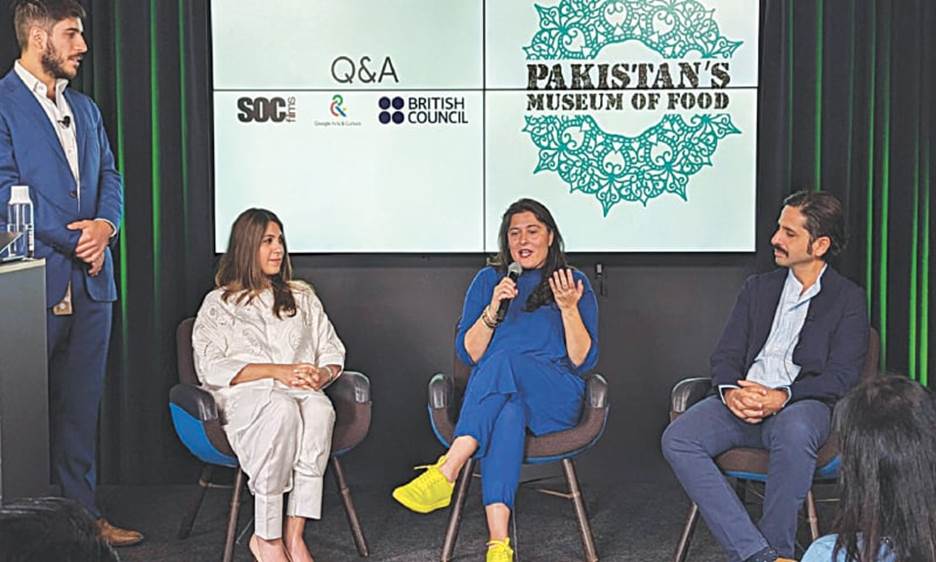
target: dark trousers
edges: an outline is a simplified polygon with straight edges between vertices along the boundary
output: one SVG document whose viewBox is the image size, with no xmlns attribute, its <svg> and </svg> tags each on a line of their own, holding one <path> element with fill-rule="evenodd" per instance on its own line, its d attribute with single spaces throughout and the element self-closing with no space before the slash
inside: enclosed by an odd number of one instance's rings
<svg viewBox="0 0 936 562">
<path fill-rule="evenodd" d="M 82 273 L 77 267 L 72 270 L 72 292 L 73 314 L 68 316 L 54 316 L 50 308 L 47 312 L 47 348 L 49 363 L 50 435 L 51 444 L 50 451 L 52 481 L 61 486 L 63 496 L 78 501 L 96 517 L 100 514 L 95 502 L 96 476 L 96 450 L 98 413 L 106 367 L 112 320 L 112 303 L 91 301 L 87 294 Z"/>
<path fill-rule="evenodd" d="M 831 409 L 824 403 L 813 400 L 803 400 L 790 404 L 775 415 L 758 424 L 750 424 L 739 419 L 714 395 L 703 400 L 673 421 L 663 434 L 662 445 L 663 453 L 690 498 L 696 503 L 712 534 L 725 550 L 732 562 L 743 561 L 769 546 L 775 548 L 781 557 L 793 558 L 798 513 L 811 486 L 818 450 L 824 443 L 830 431 Z M 758 525 L 754 524 L 734 490 L 712 459 L 721 453 L 735 447 L 768 449 L 770 456 L 763 513 Z"/>
</svg>

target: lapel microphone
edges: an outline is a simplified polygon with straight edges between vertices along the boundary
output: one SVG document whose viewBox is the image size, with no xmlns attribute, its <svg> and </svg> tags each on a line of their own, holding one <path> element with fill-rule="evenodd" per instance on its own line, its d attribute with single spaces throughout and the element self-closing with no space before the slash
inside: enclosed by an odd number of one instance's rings
<svg viewBox="0 0 936 562">
<path fill-rule="evenodd" d="M 70 127 L 71 122 L 71 118 L 69 115 L 65 115 L 62 120 L 57 121 L 60 125 L 67 129 L 68 128 Z"/>
</svg>

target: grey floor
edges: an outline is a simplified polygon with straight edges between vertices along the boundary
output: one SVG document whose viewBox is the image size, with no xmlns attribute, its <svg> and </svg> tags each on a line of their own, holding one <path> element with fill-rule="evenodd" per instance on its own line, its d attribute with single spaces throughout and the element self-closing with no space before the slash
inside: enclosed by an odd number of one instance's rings
<svg viewBox="0 0 936 562">
<path fill-rule="evenodd" d="M 687 499 L 668 474 L 652 482 L 620 482 L 610 485 L 582 480 L 600 559 L 604 561 L 662 562 L 670 560 L 687 512 Z M 141 529 L 148 536 L 142 545 L 119 550 L 122 561 L 220 561 L 230 490 L 209 490 L 190 537 L 180 541 L 175 536 L 182 513 L 196 486 L 177 486 L 101 487 L 101 497 L 106 513 L 116 523 Z M 350 473 L 353 494 L 371 551 L 369 561 L 437 561 L 448 516 L 448 509 L 421 516 L 402 509 L 390 498 L 389 487 L 355 483 Z M 521 488 L 517 506 L 517 562 L 561 562 L 583 560 L 581 545 L 571 502 Z M 305 538 L 318 562 L 359 562 L 333 482 L 328 481 L 323 520 L 309 523 Z M 456 549 L 456 561 L 483 561 L 485 530 L 478 481 L 473 483 Z M 699 523 L 688 558 L 693 562 L 724 561 L 703 523 Z M 252 515 L 252 502 L 246 492 L 239 524 L 243 529 Z M 236 547 L 235 561 L 252 560 L 245 541 Z M 827 527 L 834 509 L 830 504 L 819 506 L 822 525 Z"/>
</svg>

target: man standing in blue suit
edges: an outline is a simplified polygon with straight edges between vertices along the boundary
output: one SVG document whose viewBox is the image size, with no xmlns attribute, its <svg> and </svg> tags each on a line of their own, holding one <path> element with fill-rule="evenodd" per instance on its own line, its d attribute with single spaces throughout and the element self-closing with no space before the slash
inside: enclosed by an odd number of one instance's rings
<svg viewBox="0 0 936 562">
<path fill-rule="evenodd" d="M 669 425 L 662 438 L 663 453 L 690 498 L 698 505 L 708 527 L 733 562 L 769 562 L 793 559 L 798 512 L 811 486 L 818 450 L 829 436 L 832 406 L 858 382 L 867 350 L 869 330 L 864 291 L 829 267 L 827 260 L 839 252 L 846 242 L 842 206 L 833 195 L 823 192 L 798 192 L 786 198 L 772 242 L 775 262 L 781 269 L 747 279 L 711 359 L 713 395 L 693 406 Z M 768 449 L 770 454 L 763 514 L 756 526 L 713 459 L 721 453 L 735 447 Z"/>
<path fill-rule="evenodd" d="M 120 225 L 123 201 L 122 179 L 116 168 L 99 109 L 89 97 L 66 88 L 77 73 L 87 47 L 83 35 L 84 8 L 74 0 L 17 0 L 13 5 L 14 26 L 21 53 L 12 70 L 0 80 L 0 203 L 9 200 L 12 185 L 28 185 L 35 212 L 35 255 L 46 260 L 46 282 L 52 476 L 65 496 L 77 500 L 97 518 L 101 536 L 116 547 L 142 541 L 141 533 L 115 527 L 102 517 L 95 503 L 97 418 L 106 366 L 112 319 L 112 304 L 117 297 L 110 246 Z"/>
</svg>

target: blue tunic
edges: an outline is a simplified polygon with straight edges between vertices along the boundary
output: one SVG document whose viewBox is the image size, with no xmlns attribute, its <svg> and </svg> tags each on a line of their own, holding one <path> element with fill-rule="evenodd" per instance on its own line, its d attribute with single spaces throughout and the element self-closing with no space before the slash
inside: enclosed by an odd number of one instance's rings
<svg viewBox="0 0 936 562">
<path fill-rule="evenodd" d="M 504 276 L 494 267 L 486 267 L 477 273 L 467 292 L 456 336 L 456 353 L 466 364 L 479 367 L 487 362 L 492 353 L 503 350 L 519 354 L 527 354 L 549 364 L 559 372 L 584 375 L 596 365 L 598 357 L 598 308 L 596 299 L 588 278 L 578 270 L 573 271 L 574 280 L 583 282 L 585 291 L 579 302 L 579 310 L 584 324 L 592 339 L 592 345 L 583 363 L 577 368 L 573 367 L 566 350 L 561 314 L 555 302 L 530 312 L 525 311 L 526 300 L 542 279 L 542 270 L 526 270 L 517 281 L 518 295 L 511 302 L 504 320 L 498 327 L 483 356 L 477 364 L 470 357 L 464 345 L 465 334 L 474 324 L 490 301 L 494 288 Z"/>
<path fill-rule="evenodd" d="M 581 413 L 585 385 L 582 376 L 596 365 L 599 353 L 597 301 L 586 276 L 575 270 L 574 278 L 583 282 L 585 290 L 578 304 L 580 314 L 591 339 L 591 346 L 582 364 L 575 368 L 568 356 L 560 310 L 554 302 L 530 311 L 525 310 L 526 300 L 542 280 L 542 270 L 527 270 L 517 280 L 518 294 L 511 302 L 504 320 L 496 329 L 488 346 L 478 362 L 472 361 L 464 345 L 465 334 L 475 323 L 490 301 L 494 288 L 504 276 L 497 270 L 489 266 L 477 274 L 468 289 L 455 341 L 456 352 L 463 362 L 473 367 L 454 436 L 470 435 L 478 441 L 477 457 L 481 459 L 485 505 L 501 502 L 512 507 L 521 464 L 526 430 L 538 435 L 569 429 L 577 424 Z"/>
</svg>

